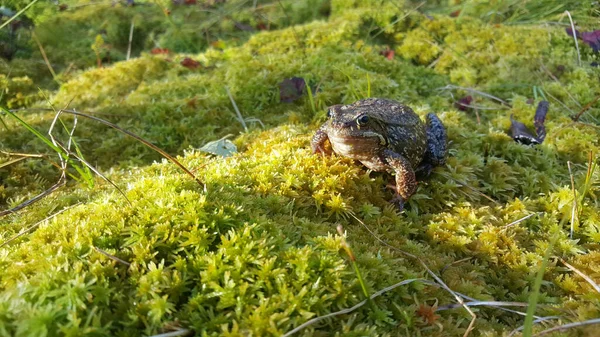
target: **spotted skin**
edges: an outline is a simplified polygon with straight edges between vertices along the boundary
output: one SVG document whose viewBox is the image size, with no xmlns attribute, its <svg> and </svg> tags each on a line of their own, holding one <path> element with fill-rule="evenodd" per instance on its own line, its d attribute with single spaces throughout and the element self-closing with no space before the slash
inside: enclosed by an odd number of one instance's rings
<svg viewBox="0 0 600 337">
<path fill-rule="evenodd" d="M 433 113 L 428 114 L 426 123 L 409 107 L 392 100 L 377 98 L 370 98 L 347 105 L 334 105 L 328 111 L 328 119 L 314 135 L 311 144 L 313 153 L 330 154 L 325 146 L 326 142 L 330 142 L 332 150 L 337 154 L 357 160 L 370 169 L 377 171 L 388 171 L 396 175 L 396 197 L 393 201 L 401 210 L 405 200 L 415 193 L 417 186 L 416 173 L 428 175 L 435 166 L 444 165 L 447 152 L 447 138 L 446 131 L 440 119 Z"/>
</svg>

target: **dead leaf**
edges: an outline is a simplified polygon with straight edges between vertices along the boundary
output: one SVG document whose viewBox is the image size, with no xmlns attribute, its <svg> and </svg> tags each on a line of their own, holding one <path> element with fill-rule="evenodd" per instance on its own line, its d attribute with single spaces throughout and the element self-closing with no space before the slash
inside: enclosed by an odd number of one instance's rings
<svg viewBox="0 0 600 337">
<path fill-rule="evenodd" d="M 225 139 L 232 135 L 228 135 L 218 140 L 210 142 L 206 144 L 198 150 L 205 152 L 215 155 L 226 157 L 232 156 L 235 153 L 237 153 L 237 146 L 227 139 Z"/>
<path fill-rule="evenodd" d="M 439 315 L 435 314 L 435 310 L 437 309 L 437 306 L 433 306 L 433 307 L 426 304 L 421 304 L 417 310 L 416 313 L 419 317 L 423 318 L 427 324 L 431 325 L 435 323 L 440 317 Z"/>
<path fill-rule="evenodd" d="M 280 101 L 283 102 L 289 103 L 293 102 L 298 99 L 306 93 L 306 84 L 304 79 L 299 77 L 292 77 L 292 78 L 284 80 L 279 84 L 280 97 Z"/>
<path fill-rule="evenodd" d="M 395 54 L 394 50 L 389 49 L 389 47 L 388 46 L 385 50 L 381 51 L 380 50 L 380 55 L 381 55 L 388 59 L 389 60 L 393 60 Z"/>
<path fill-rule="evenodd" d="M 201 66 L 200 62 L 194 60 L 188 57 L 186 57 L 179 63 L 183 66 L 189 69 L 196 69 L 200 67 L 202 67 Z"/>
<path fill-rule="evenodd" d="M 151 50 L 151 54 L 155 54 L 153 55 L 160 54 L 169 54 L 170 52 L 170 50 L 166 48 L 154 48 Z"/>
<path fill-rule="evenodd" d="M 460 15 L 461 11 L 460 9 L 455 11 L 452 12 L 452 14 L 451 12 L 449 16 L 452 17 L 458 17 Z"/>
</svg>

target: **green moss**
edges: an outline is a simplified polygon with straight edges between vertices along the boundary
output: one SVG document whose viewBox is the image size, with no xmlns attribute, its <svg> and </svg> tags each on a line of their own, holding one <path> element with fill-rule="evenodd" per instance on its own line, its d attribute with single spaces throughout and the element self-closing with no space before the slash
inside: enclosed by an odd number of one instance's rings
<svg viewBox="0 0 600 337">
<path fill-rule="evenodd" d="M 0 335 L 130 336 L 155 334 L 177 327 L 192 329 L 200 336 L 280 335 L 312 318 L 350 307 L 363 300 L 361 287 L 344 252 L 336 226 L 342 224 L 370 294 L 405 279 L 430 277 L 420 264 L 383 244 L 351 216 L 357 215 L 381 239 L 420 258 L 455 291 L 483 300 L 527 302 L 550 237 L 558 237 L 554 253 L 593 278 L 599 271 L 600 170 L 594 171 L 584 196 L 589 152 L 599 153 L 598 107 L 593 104 L 577 124 L 570 119 L 600 91 L 591 50 L 582 50 L 583 66 L 579 66 L 572 41 L 561 27 L 515 23 L 515 18 L 493 25 L 476 13 L 465 10 L 457 19 L 437 14 L 427 17 L 414 10 L 416 5 L 376 1 L 288 2 L 259 4 L 258 10 L 273 20 L 271 31 L 236 31 L 234 21 L 255 26 L 262 20 L 250 4 L 216 4 L 209 10 L 224 14 L 241 5 L 207 32 L 224 43 L 210 47 L 200 31 L 192 32 L 184 18 L 204 16 L 203 7 L 173 7 L 172 22 L 155 6 L 101 8 L 93 21 L 91 8 L 56 15 L 54 30 L 85 34 L 58 51 L 60 37 L 38 31 L 50 59 L 63 65 L 78 61 L 76 72 L 59 67 L 60 88 L 47 85 L 54 107 L 66 106 L 110 120 L 173 153 L 207 185 L 205 190 L 171 164 L 139 143 L 97 123 L 80 119 L 74 135 L 86 156 L 124 190 L 131 205 L 109 185 L 99 182 L 93 190 L 73 182 L 34 205 L 0 220 L 0 244 L 63 207 L 73 207 L 0 249 Z M 325 117 L 325 106 L 366 98 L 369 87 L 371 96 L 393 98 L 410 104 L 421 117 L 435 110 L 450 133 L 450 156 L 445 167 L 436 168 L 429 180 L 422 181 L 401 215 L 389 204 L 388 175 L 369 172 L 348 158 L 314 156 L 309 149 L 310 136 Z M 471 317 L 461 308 L 439 312 L 438 326 L 429 324 L 416 313 L 422 303 L 448 305 L 455 299 L 444 290 L 417 282 L 392 290 L 356 312 L 319 322 L 297 335 L 395 335 L 463 335 Z M 552 258 L 546 270 L 539 298 L 539 315 L 561 315 L 566 322 L 598 317 L 599 296 L 585 281 Z M 46 189 L 56 181 L 60 172 L 45 159 L 32 159 L 1 169 L 0 206 L 10 208 Z M 532 129 L 535 107 L 544 94 L 551 102 L 545 142 L 535 148 L 517 144 L 507 133 L 512 115 Z M 14 73 L 2 81 L 35 99 L 37 84 L 48 80 L 46 67 L 36 59 L 14 59 Z M 2 116 L 0 147 L 7 151 L 55 155 L 6 116 Z M 523 323 L 521 315 L 481 307 L 473 336 L 505 335 Z M 313 106 L 305 96 L 290 105 L 279 101 L 278 83 L 296 75 L 318 88 Z M 207 142 L 231 134 L 240 152 L 228 158 L 212 157 L 197 149 Z M 133 59 L 122 62 L 131 20 L 144 13 L 152 13 L 148 22 L 141 22 Z M 97 69 L 91 45 L 98 34 L 115 49 L 113 62 Z M 19 111 L 21 117 L 41 131 L 47 131 L 55 112 Z M 510 108 L 465 90 L 437 90 L 450 84 L 475 88 L 509 101 Z M 573 198 L 567 161 L 572 162 L 573 178 L 580 197 L 573 238 L 570 234 Z M 474 104 L 491 108 L 474 112 L 457 110 L 453 102 L 467 94 L 475 96 Z M 250 122 L 247 133 L 238 121 L 225 88 L 230 91 L 244 118 L 254 117 L 264 123 Z M 170 55 L 149 55 L 150 40 L 174 44 Z M 190 70 L 179 63 L 188 56 L 203 66 Z M 389 46 L 397 56 L 390 61 L 379 53 Z M 24 101 L 21 105 L 46 106 L 45 102 Z M 512 226 L 507 225 L 533 213 L 537 214 Z M 121 263 L 100 252 L 104 251 L 128 263 Z M 64 130 L 55 134 L 66 143 Z"/>
</svg>

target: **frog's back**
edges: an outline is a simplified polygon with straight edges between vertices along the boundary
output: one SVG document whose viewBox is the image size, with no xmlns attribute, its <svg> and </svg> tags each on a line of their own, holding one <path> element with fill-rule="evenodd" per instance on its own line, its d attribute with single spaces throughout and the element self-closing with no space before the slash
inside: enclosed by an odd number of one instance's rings
<svg viewBox="0 0 600 337">
<path fill-rule="evenodd" d="M 368 109 L 370 114 L 386 122 L 385 135 L 387 142 L 386 147 L 403 156 L 410 162 L 413 167 L 417 167 L 421 162 L 425 154 L 427 143 L 426 127 L 420 118 L 411 108 L 396 101 L 385 99 L 373 98 L 356 102 L 354 107 L 358 110 L 363 109 Z"/>
</svg>

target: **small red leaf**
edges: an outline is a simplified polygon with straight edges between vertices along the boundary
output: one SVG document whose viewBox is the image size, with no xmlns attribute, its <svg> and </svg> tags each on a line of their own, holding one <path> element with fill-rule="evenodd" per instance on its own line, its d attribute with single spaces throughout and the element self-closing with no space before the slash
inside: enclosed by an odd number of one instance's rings
<svg viewBox="0 0 600 337">
<path fill-rule="evenodd" d="M 151 54 L 155 54 L 153 55 L 160 54 L 169 54 L 170 52 L 170 50 L 166 48 L 154 48 L 151 50 Z"/>
<path fill-rule="evenodd" d="M 393 60 L 395 54 L 394 50 L 392 50 L 388 48 L 384 49 L 386 50 L 380 51 L 380 55 L 381 55 L 385 57 L 389 60 Z"/>
<path fill-rule="evenodd" d="M 458 17 L 460 15 L 461 11 L 460 9 L 455 11 L 451 13 L 450 12 L 450 17 Z"/>
<path fill-rule="evenodd" d="M 188 57 L 186 57 L 179 63 L 183 66 L 189 69 L 195 69 L 202 66 L 201 65 L 200 62 L 194 60 Z"/>
<path fill-rule="evenodd" d="M 470 109 L 470 105 L 473 100 L 473 97 L 469 95 L 460 99 L 455 103 L 455 107 L 460 110 L 463 111 L 467 111 Z"/>
</svg>

